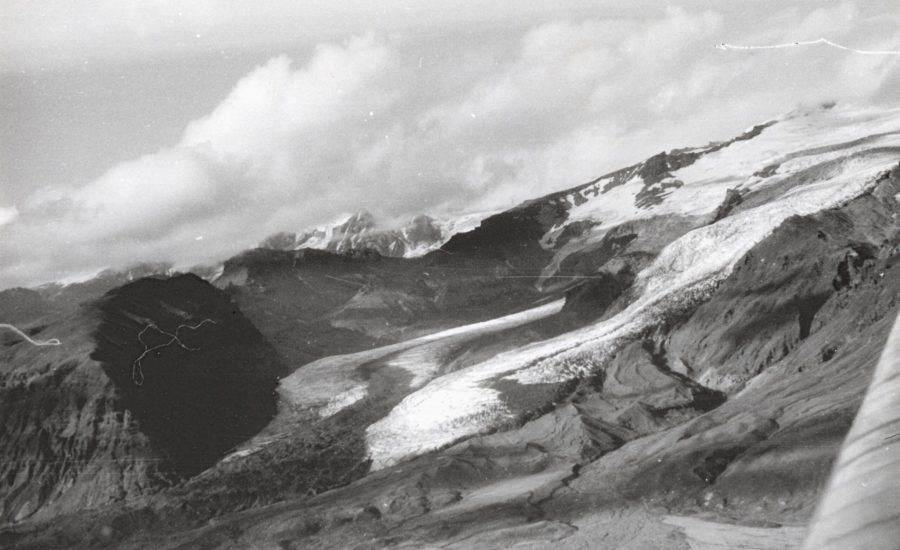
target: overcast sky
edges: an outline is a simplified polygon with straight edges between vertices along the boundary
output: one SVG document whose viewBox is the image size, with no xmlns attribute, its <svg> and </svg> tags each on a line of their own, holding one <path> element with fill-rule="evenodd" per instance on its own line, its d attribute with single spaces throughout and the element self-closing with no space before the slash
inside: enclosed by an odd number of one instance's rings
<svg viewBox="0 0 900 550">
<path fill-rule="evenodd" d="M 445 215 L 510 206 L 521 200 L 577 184 L 666 149 L 724 139 L 797 107 L 827 101 L 862 104 L 897 103 L 900 92 L 899 56 L 865 56 L 822 46 L 751 52 L 715 50 L 715 43 L 768 44 L 825 38 L 860 49 L 900 50 L 900 11 L 895 0 L 845 2 L 768 0 L 732 2 L 619 0 L 515 2 L 389 0 L 332 2 L 264 1 L 0 1 L 0 127 L 0 288 L 72 278 L 141 261 L 170 261 L 182 267 L 222 259 L 256 243 L 273 231 L 305 228 L 365 207 L 387 222 L 423 213 Z"/>
</svg>

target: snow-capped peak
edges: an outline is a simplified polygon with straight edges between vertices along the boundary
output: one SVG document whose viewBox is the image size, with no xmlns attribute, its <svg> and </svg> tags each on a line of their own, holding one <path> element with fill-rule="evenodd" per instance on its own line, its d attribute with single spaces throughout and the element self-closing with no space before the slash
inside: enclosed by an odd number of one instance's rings
<svg viewBox="0 0 900 550">
<path fill-rule="evenodd" d="M 426 215 L 417 216 L 395 228 L 385 227 L 371 214 L 365 210 L 342 216 L 334 222 L 293 233 L 285 232 L 274 234 L 261 243 L 261 247 L 282 250 L 297 250 L 307 248 L 326 250 L 339 253 L 346 253 L 356 250 L 374 250 L 383 256 L 398 257 L 415 257 L 423 255 L 440 247 L 455 234 L 473 229 L 490 213 L 475 213 L 453 218 L 436 219 Z"/>
</svg>

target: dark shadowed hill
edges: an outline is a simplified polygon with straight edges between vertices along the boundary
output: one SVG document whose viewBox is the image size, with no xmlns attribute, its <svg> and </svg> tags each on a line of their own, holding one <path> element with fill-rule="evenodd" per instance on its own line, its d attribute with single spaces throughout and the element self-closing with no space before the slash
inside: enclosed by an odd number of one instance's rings
<svg viewBox="0 0 900 550">
<path fill-rule="evenodd" d="M 206 468 L 229 449 L 259 431 L 274 416 L 276 378 L 285 371 L 275 352 L 224 293 L 191 274 L 165 280 L 143 279 L 115 289 L 96 302 L 83 305 L 72 313 L 49 319 L 39 335 L 51 334 L 62 342 L 53 348 L 37 348 L 23 341 L 9 342 L 0 352 L 0 434 L 2 514 L 6 521 L 100 506 L 146 494 Z"/>
</svg>

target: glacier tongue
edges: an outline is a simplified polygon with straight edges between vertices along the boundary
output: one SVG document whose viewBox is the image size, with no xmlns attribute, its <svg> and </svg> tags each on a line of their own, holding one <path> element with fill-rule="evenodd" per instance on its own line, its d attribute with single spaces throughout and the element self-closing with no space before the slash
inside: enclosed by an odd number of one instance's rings
<svg viewBox="0 0 900 550">
<path fill-rule="evenodd" d="M 524 384 L 561 382 L 587 373 L 607 359 L 622 344 L 671 313 L 694 306 L 707 297 L 719 281 L 727 277 L 738 260 L 790 216 L 810 214 L 839 205 L 858 196 L 869 188 L 878 174 L 896 162 L 896 152 L 882 149 L 846 158 L 821 181 L 794 188 L 769 202 L 692 231 L 669 244 L 649 267 L 639 273 L 635 285 L 637 299 L 622 312 L 607 320 L 551 339 L 498 355 L 486 361 L 438 378 L 405 398 L 384 418 L 367 428 L 367 446 L 373 469 L 379 469 L 491 428 L 511 418 L 512 412 L 504 404 L 498 391 L 485 386 L 500 376 Z"/>
<path fill-rule="evenodd" d="M 367 383 L 356 379 L 353 374 L 358 365 L 375 360 L 386 360 L 386 365 L 407 370 L 413 377 L 410 383 L 412 388 L 419 388 L 436 376 L 440 368 L 440 360 L 444 349 L 460 341 L 496 333 L 559 313 L 565 303 L 562 298 L 533 308 L 493 319 L 447 329 L 395 344 L 345 355 L 327 357 L 308 364 L 282 380 L 279 386 L 283 399 L 292 406 L 308 407 L 316 410 L 321 417 L 327 417 L 335 414 L 366 397 L 368 393 Z"/>
</svg>

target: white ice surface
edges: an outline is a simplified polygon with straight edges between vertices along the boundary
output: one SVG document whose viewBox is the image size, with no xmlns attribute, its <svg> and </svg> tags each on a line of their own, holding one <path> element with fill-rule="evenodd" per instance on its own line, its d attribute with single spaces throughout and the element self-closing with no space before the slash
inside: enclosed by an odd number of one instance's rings
<svg viewBox="0 0 900 550">
<path fill-rule="evenodd" d="M 482 363 L 439 377 L 405 398 L 386 417 L 367 428 L 367 447 L 375 470 L 489 429 L 512 415 L 500 398 L 499 392 L 487 386 L 490 381 L 504 376 L 524 384 L 559 382 L 586 373 L 606 359 L 623 342 L 630 339 L 665 315 L 684 307 L 689 307 L 706 298 L 718 282 L 728 275 L 737 261 L 790 216 L 811 214 L 840 204 L 859 195 L 868 188 L 877 175 L 897 162 L 897 153 L 883 152 L 847 160 L 821 181 L 793 189 L 771 202 L 689 232 L 666 247 L 652 264 L 638 275 L 635 286 L 640 295 L 627 309 L 610 319 L 554 338 L 500 354 Z"/>
<path fill-rule="evenodd" d="M 779 183 L 785 178 L 813 165 L 876 147 L 900 146 L 900 109 L 882 110 L 847 109 L 835 108 L 786 118 L 765 129 L 755 138 L 735 142 L 725 148 L 704 155 L 693 164 L 674 172 L 672 177 L 685 183 L 682 187 L 670 190 L 663 203 L 647 208 L 635 207 L 635 196 L 643 187 L 644 181 L 636 174 L 628 182 L 605 193 L 599 192 L 609 179 L 601 180 L 581 193 L 588 201 L 571 208 L 566 222 L 550 230 L 549 235 L 558 233 L 566 225 L 574 221 L 590 220 L 599 224 L 594 230 L 601 231 L 627 221 L 665 214 L 702 215 L 713 213 L 724 199 L 726 191 L 730 188 L 753 190 Z M 776 173 L 768 178 L 753 175 L 774 163 L 780 165 Z M 872 135 L 869 142 L 852 145 L 853 140 Z M 835 151 L 826 150 L 843 144 L 851 146 Z"/>
</svg>

